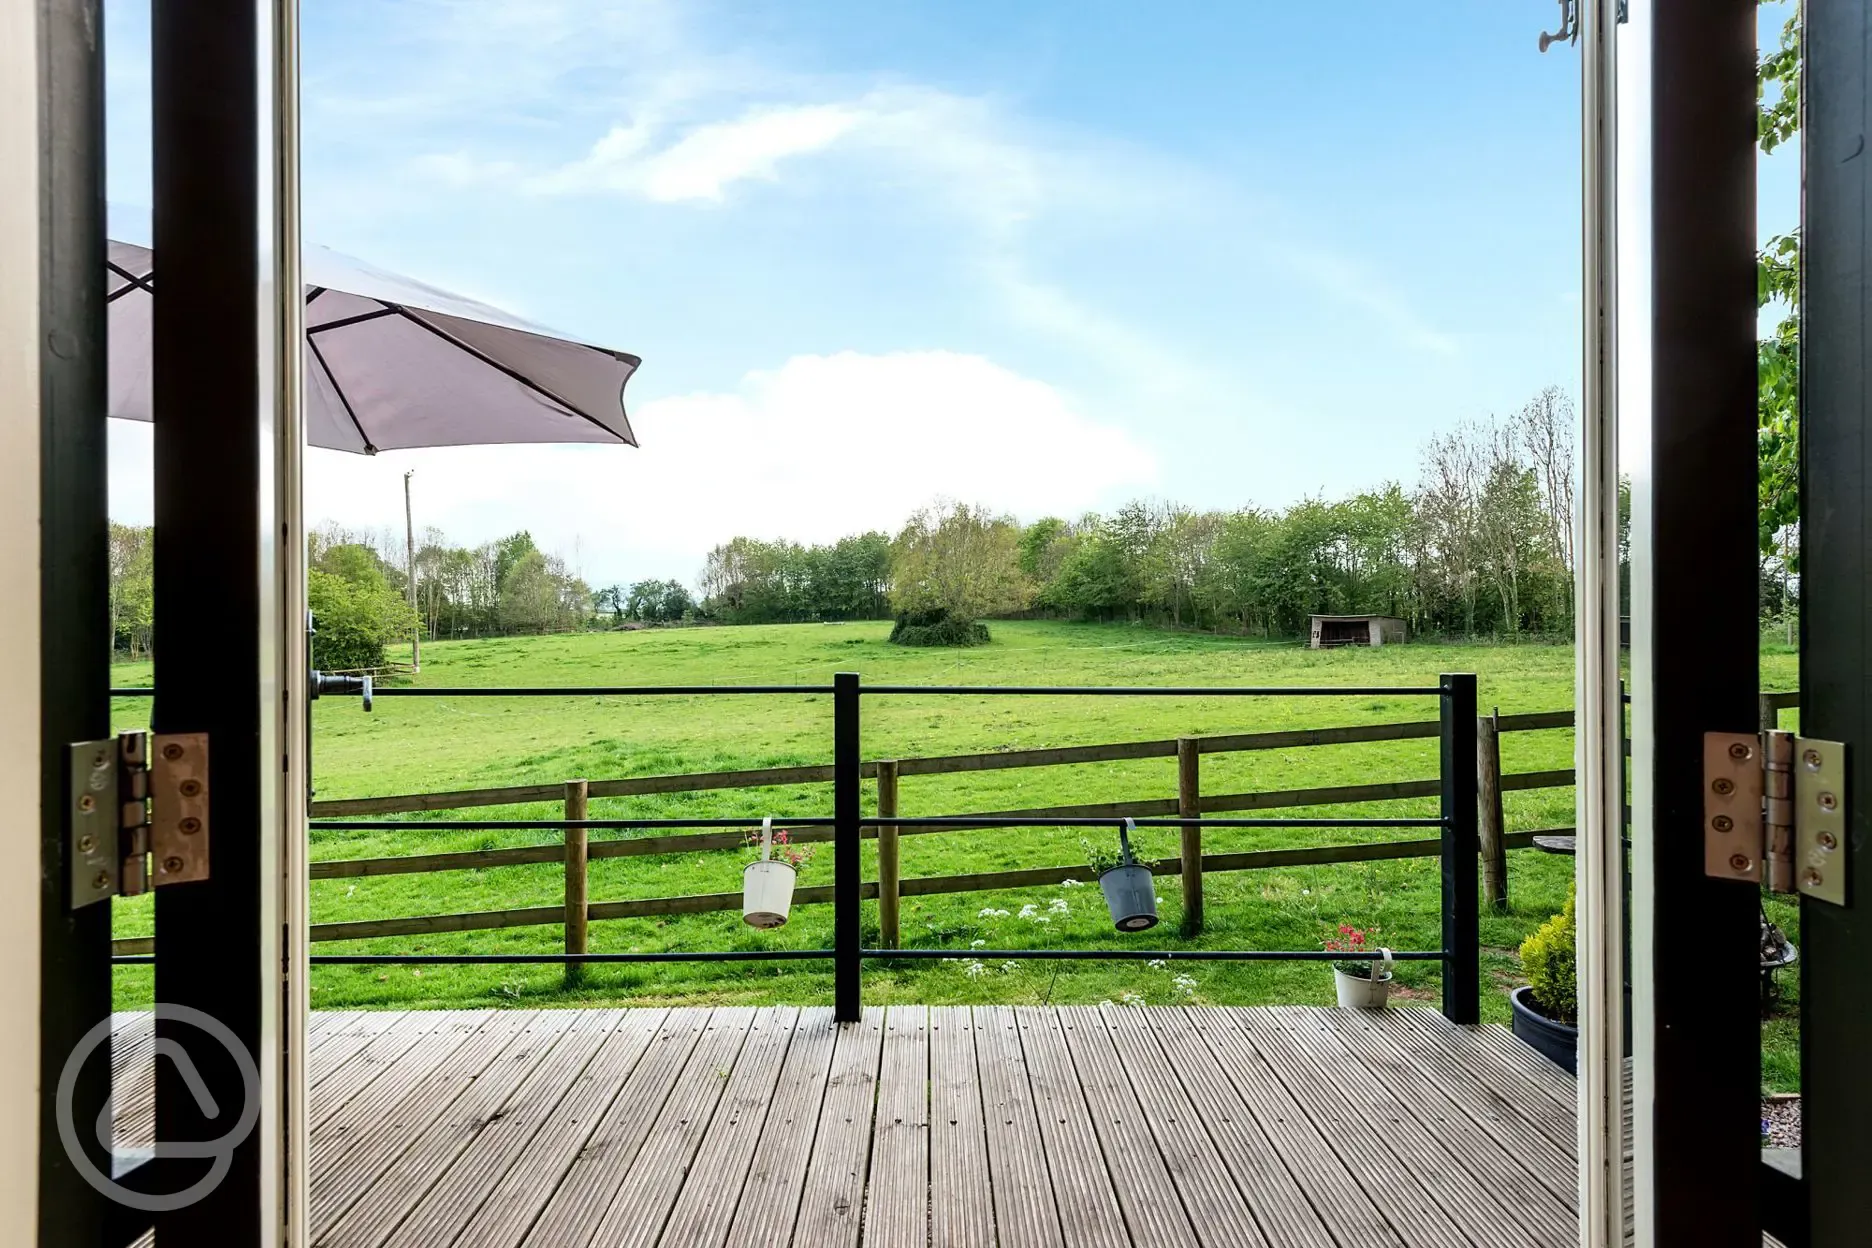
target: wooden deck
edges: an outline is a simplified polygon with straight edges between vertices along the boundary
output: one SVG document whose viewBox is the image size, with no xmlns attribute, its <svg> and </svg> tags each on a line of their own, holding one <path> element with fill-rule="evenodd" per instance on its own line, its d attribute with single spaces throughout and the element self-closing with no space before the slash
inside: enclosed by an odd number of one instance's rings
<svg viewBox="0 0 1872 1248">
<path fill-rule="evenodd" d="M 1574 1083 L 1499 1027 L 1459 1028 L 1421 1007 L 1370 1013 L 1308 1008 L 890 1007 L 841 1029 L 825 1008 L 323 1013 L 312 1020 L 313 1242 L 329 1248 L 393 1245 L 566 1248 L 588 1245 L 948 1245 L 1269 1248 L 1568 1248 L 1576 1242 Z M 148 1016 L 122 1015 L 114 1049 L 125 1099 L 118 1147 L 148 1146 Z"/>
</svg>

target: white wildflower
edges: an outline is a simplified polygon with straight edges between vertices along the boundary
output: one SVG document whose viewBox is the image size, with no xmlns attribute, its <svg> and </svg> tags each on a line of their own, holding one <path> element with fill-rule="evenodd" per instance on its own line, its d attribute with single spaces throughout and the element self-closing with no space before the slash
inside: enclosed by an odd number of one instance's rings
<svg viewBox="0 0 1872 1248">
<path fill-rule="evenodd" d="M 1099 1002 L 1099 1006 L 1102 1008 L 1106 1008 L 1113 1007 L 1115 1003 L 1110 999 L 1104 999 Z"/>
<path fill-rule="evenodd" d="M 1033 919 L 1038 914 L 1038 907 L 1032 903 L 1028 903 L 1021 907 L 1018 917 L 1029 920 Z"/>
<path fill-rule="evenodd" d="M 978 912 L 978 918 L 1009 917 L 1009 910 L 991 908 L 985 908 Z"/>
<path fill-rule="evenodd" d="M 1069 903 L 1063 898 L 1053 898 L 1049 904 L 1049 910 L 1054 913 L 1058 913 L 1062 914 L 1069 913 L 1071 908 Z"/>
<path fill-rule="evenodd" d="M 1075 888 L 1084 886 L 1083 882 L 1076 879 L 1069 878 L 1061 881 L 1061 887 L 1066 888 Z"/>
<path fill-rule="evenodd" d="M 980 948 L 985 947 L 986 943 L 985 939 L 978 939 L 971 941 L 971 948 Z"/>
<path fill-rule="evenodd" d="M 1163 959 L 1152 959 L 1147 962 L 1147 966 L 1152 969 L 1164 969 L 1167 965 L 1167 960 Z"/>
<path fill-rule="evenodd" d="M 1044 925 L 1050 924 L 1051 918 L 1045 915 L 1036 915 L 1031 917 L 1031 921 L 1037 924 Z"/>
<path fill-rule="evenodd" d="M 1015 961 L 1007 961 L 1002 964 L 1001 969 L 1004 974 L 1010 974 L 1016 972 L 1019 968 L 1019 964 Z"/>
<path fill-rule="evenodd" d="M 1135 993 L 1128 992 L 1121 994 L 1119 1000 L 1120 1004 L 1127 1006 L 1141 1006 L 1145 1004 L 1143 997 Z"/>
<path fill-rule="evenodd" d="M 978 960 L 970 963 L 963 969 L 971 978 L 978 977 L 986 973 L 986 966 Z"/>
<path fill-rule="evenodd" d="M 1187 996 L 1193 996 L 1196 990 L 1197 982 L 1193 977 L 1186 975 L 1180 975 L 1173 978 L 1172 984 Z"/>
</svg>

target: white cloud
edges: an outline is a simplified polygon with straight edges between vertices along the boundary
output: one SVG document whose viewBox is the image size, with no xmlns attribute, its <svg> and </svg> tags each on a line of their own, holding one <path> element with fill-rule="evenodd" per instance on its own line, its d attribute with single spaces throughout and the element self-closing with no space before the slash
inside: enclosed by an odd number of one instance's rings
<svg viewBox="0 0 1872 1248">
<path fill-rule="evenodd" d="M 695 200 L 720 201 L 728 185 L 748 179 L 775 180 L 782 160 L 824 150 L 865 120 L 860 109 L 838 105 L 752 108 L 733 120 L 697 126 L 660 151 L 647 152 L 654 128 L 643 120 L 615 128 L 597 142 L 585 158 L 528 183 L 531 190 L 551 192 L 601 189 L 639 195 L 656 202 Z"/>
<path fill-rule="evenodd" d="M 977 356 L 943 351 L 795 356 L 774 370 L 750 373 L 734 391 L 669 397 L 647 403 L 631 414 L 642 448 L 586 446 L 465 447 L 359 456 L 315 450 L 307 466 L 307 522 L 331 519 L 359 528 L 402 525 L 402 473 L 413 466 L 417 526 L 438 526 L 455 542 L 476 543 L 525 527 L 544 545 L 576 558 L 589 578 L 608 580 L 652 575 L 691 580 L 709 547 L 738 534 L 821 543 L 870 528 L 894 531 L 916 507 L 946 495 L 1022 515 L 1075 514 L 1159 483 L 1153 452 L 1123 431 L 1093 421 L 1060 389 Z M 113 514 L 120 520 L 147 522 L 148 426 L 128 426 L 113 439 Z"/>
</svg>

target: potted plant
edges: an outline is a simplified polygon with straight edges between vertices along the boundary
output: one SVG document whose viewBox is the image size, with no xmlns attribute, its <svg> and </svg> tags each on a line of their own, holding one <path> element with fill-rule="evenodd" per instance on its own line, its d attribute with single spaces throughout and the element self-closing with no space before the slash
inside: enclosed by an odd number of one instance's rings
<svg viewBox="0 0 1872 1248">
<path fill-rule="evenodd" d="M 1382 1009 L 1387 1005 L 1393 982 L 1393 959 L 1389 948 L 1378 947 L 1374 956 L 1369 938 L 1378 934 L 1378 927 L 1361 928 L 1342 924 L 1338 929 L 1339 935 L 1322 942 L 1326 952 L 1348 955 L 1344 960 L 1333 961 L 1338 1006 L 1342 1008 Z M 1350 955 L 1373 955 L 1356 958 Z"/>
<path fill-rule="evenodd" d="M 1575 963 L 1575 900 L 1570 896 L 1563 910 L 1545 923 L 1520 946 L 1519 953 L 1529 982 L 1511 993 L 1513 1033 L 1569 1073 L 1576 1072 L 1577 1040 L 1577 989 Z"/>
<path fill-rule="evenodd" d="M 1134 820 L 1127 818 L 1119 830 L 1119 847 L 1115 855 L 1082 839 L 1092 871 L 1097 875 L 1114 924 L 1120 932 L 1135 932 L 1149 929 L 1158 923 L 1154 882 L 1150 868 L 1139 861 L 1132 851 L 1129 834 L 1135 830 Z"/>
<path fill-rule="evenodd" d="M 746 924 L 759 929 L 777 928 L 787 922 L 798 869 L 810 860 L 813 850 L 792 845 L 786 830 L 774 831 L 771 817 L 766 817 L 759 832 L 748 833 L 749 844 L 758 848 L 758 857 L 744 868 L 743 917 Z"/>
</svg>

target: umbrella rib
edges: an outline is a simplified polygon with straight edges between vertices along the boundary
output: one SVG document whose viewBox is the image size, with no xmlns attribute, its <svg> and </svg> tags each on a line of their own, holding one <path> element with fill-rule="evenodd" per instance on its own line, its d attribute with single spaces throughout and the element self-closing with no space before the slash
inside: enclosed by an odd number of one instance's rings
<svg viewBox="0 0 1872 1248">
<path fill-rule="evenodd" d="M 133 290 L 140 289 L 153 294 L 153 286 L 148 276 L 135 275 L 113 261 L 106 260 L 106 267 L 124 279 L 128 284 L 107 295 L 107 303 L 113 302 Z"/>
<path fill-rule="evenodd" d="M 306 333 L 310 335 L 367 322 L 397 314 L 397 310 L 391 306 L 380 307 L 380 309 L 343 318 L 307 328 Z"/>
<path fill-rule="evenodd" d="M 307 345 L 312 352 L 317 362 L 331 384 L 342 405 L 364 444 L 366 454 L 375 455 L 378 449 L 374 445 L 358 419 L 352 406 L 341 385 L 325 359 L 316 341 L 307 335 Z"/>
<path fill-rule="evenodd" d="M 463 340 L 411 314 L 407 309 L 395 304 L 385 304 L 410 321 L 520 384 L 602 429 L 620 441 L 630 445 L 636 444 L 599 419 L 585 412 L 572 403 L 515 370 L 495 360 Z M 620 397 L 620 415 L 622 406 Z"/>
</svg>

